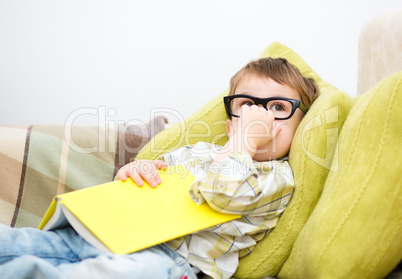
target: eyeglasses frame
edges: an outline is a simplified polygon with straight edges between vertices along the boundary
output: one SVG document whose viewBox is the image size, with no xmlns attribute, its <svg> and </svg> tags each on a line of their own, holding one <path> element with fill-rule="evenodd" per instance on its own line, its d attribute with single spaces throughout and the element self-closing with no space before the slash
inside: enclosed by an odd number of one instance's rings
<svg viewBox="0 0 402 279">
<path fill-rule="evenodd" d="M 280 97 L 260 98 L 256 97 L 245 94 L 239 94 L 235 95 L 231 95 L 223 97 L 226 112 L 229 117 L 234 117 L 238 118 L 241 116 L 236 115 L 231 112 L 230 103 L 232 99 L 244 97 L 242 98 L 247 98 L 252 99 L 255 105 L 263 105 L 264 108 L 266 108 L 267 103 L 273 100 L 281 100 L 288 101 L 292 103 L 292 110 L 291 114 L 287 117 L 275 117 L 275 120 L 286 120 L 291 118 L 294 114 L 297 108 L 299 108 L 302 112 L 306 114 L 308 110 L 302 103 L 301 101 L 289 98 L 284 97 Z"/>
</svg>

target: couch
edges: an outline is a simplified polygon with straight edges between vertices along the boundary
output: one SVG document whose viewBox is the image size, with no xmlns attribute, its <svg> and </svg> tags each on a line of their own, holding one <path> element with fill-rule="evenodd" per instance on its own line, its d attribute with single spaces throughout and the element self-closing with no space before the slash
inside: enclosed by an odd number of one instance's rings
<svg viewBox="0 0 402 279">
<path fill-rule="evenodd" d="M 260 56 L 284 57 L 299 68 L 302 74 L 314 78 L 320 87 L 320 95 L 302 121 L 295 135 L 289 155 L 291 165 L 295 173 L 296 189 L 288 208 L 281 217 L 276 228 L 258 244 L 250 255 L 241 259 L 235 278 L 385 278 L 393 278 L 401 274 L 398 265 L 402 257 L 402 149 L 402 71 L 402 10 L 394 10 L 379 15 L 364 26 L 360 35 L 359 48 L 358 96 L 353 98 L 322 79 L 295 51 L 277 42 L 271 43 Z M 183 122 L 166 128 L 166 118 L 158 117 L 143 125 L 129 126 L 122 125 L 118 128 L 53 125 L 0 126 L 0 223 L 16 227 L 30 226 L 37 227 L 48 206 L 55 195 L 111 181 L 115 175 L 118 168 L 136 158 L 155 159 L 160 153 L 202 140 L 222 145 L 226 140 L 225 125 L 226 115 L 221 101 L 226 91 L 209 102 Z"/>
</svg>

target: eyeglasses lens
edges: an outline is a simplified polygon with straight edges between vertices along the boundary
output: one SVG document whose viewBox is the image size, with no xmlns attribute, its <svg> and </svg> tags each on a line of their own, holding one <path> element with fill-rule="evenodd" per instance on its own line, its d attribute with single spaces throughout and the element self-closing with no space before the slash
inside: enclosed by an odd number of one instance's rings
<svg viewBox="0 0 402 279">
<path fill-rule="evenodd" d="M 291 115 L 293 106 L 291 102 L 286 100 L 271 100 L 264 106 L 267 110 L 271 110 L 276 118 L 285 118 Z M 240 116 L 241 112 L 240 108 L 244 105 L 246 105 L 250 106 L 255 105 L 254 101 L 251 99 L 242 97 L 240 98 L 235 98 L 231 100 L 230 106 L 231 110 L 234 115 Z"/>
</svg>

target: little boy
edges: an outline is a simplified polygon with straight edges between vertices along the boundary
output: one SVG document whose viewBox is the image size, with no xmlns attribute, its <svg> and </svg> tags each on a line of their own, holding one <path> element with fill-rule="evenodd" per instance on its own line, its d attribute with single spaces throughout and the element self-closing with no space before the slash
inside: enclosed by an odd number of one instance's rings
<svg viewBox="0 0 402 279">
<path fill-rule="evenodd" d="M 199 204 L 206 202 L 215 210 L 231 214 L 242 214 L 240 219 L 219 225 L 128 255 L 118 255 L 102 253 L 82 239 L 71 227 L 45 232 L 31 228 L 15 229 L 0 225 L 0 278 L 197 278 L 197 273 L 201 272 L 213 278 L 230 278 L 236 270 L 239 258 L 250 253 L 257 242 L 263 238 L 276 224 L 279 217 L 286 207 L 292 195 L 294 186 L 293 175 L 286 159 L 296 128 L 318 94 L 318 88 L 312 79 L 304 78 L 297 69 L 284 59 L 264 58 L 249 63 L 232 77 L 230 84 L 230 94 L 223 99 L 229 117 L 227 124 L 228 141 L 223 147 L 201 142 L 191 147 L 186 146 L 165 154 L 155 161 L 141 160 L 135 161 L 122 167 L 117 174 L 116 179 L 126 180 L 129 176 L 141 187 L 146 180 L 153 188 L 161 182 L 156 170 L 165 168 L 169 165 L 182 164 L 198 178 L 189 188 L 192 199 Z"/>
</svg>

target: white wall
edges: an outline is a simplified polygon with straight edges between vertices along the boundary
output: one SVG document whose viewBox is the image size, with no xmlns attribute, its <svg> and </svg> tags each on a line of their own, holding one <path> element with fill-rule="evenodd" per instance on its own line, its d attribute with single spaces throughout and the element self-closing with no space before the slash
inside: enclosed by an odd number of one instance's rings
<svg viewBox="0 0 402 279">
<path fill-rule="evenodd" d="M 0 0 L 0 125 L 29 124 L 62 124 L 68 121 L 80 124 L 95 124 L 102 117 L 108 121 L 121 121 L 137 120 L 147 122 L 152 116 L 150 109 L 159 111 L 163 108 L 176 111 L 183 117 L 188 116 L 212 98 L 227 88 L 229 79 L 240 67 L 258 56 L 272 41 L 278 41 L 296 51 L 324 79 L 353 96 L 357 87 L 357 52 L 359 32 L 364 23 L 381 11 L 402 7 L 399 0 L 349 0 L 329 1 L 315 0 L 263 1 L 217 0 L 191 1 L 185 0 L 125 1 L 73 0 L 65 1 L 43 0 L 33 1 L 11 0 Z M 170 115 L 172 123 L 178 118 Z"/>
</svg>

